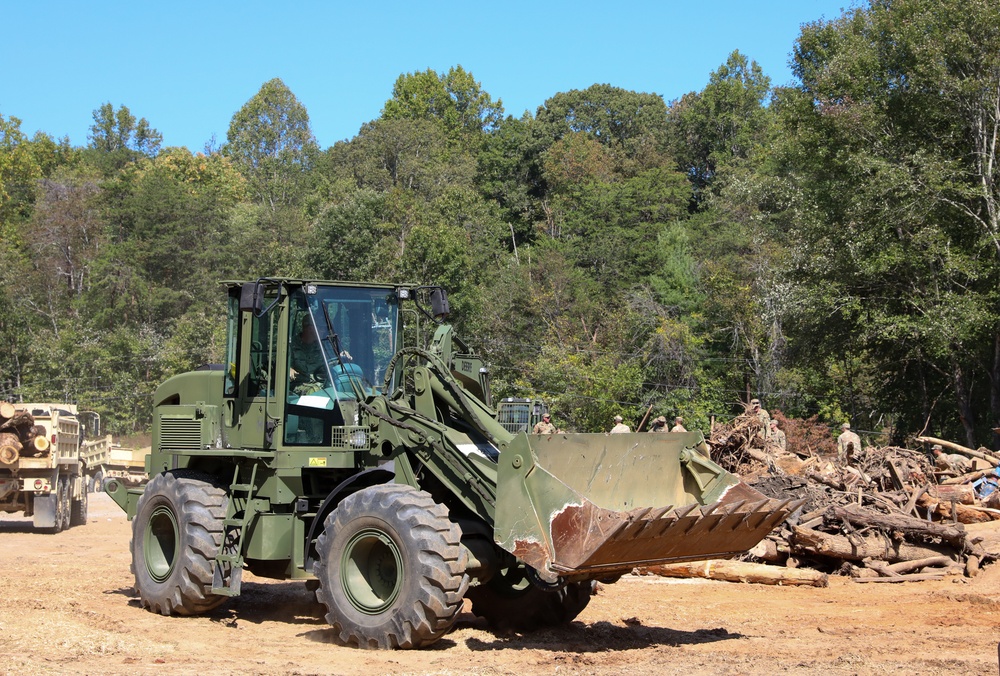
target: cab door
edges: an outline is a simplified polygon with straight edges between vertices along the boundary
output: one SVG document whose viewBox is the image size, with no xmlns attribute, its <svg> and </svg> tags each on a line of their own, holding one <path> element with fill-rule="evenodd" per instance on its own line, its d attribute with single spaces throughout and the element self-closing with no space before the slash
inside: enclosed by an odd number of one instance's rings
<svg viewBox="0 0 1000 676">
<path fill-rule="evenodd" d="M 230 290 L 230 315 L 227 344 L 227 370 L 225 398 L 224 427 L 227 446 L 232 448 L 263 449 L 272 448 L 278 419 L 273 413 L 277 408 L 275 390 L 280 377 L 276 370 L 279 363 L 277 351 L 284 305 L 274 303 L 280 291 L 279 287 L 265 287 L 263 299 L 264 312 L 239 311 L 239 288 Z"/>
</svg>

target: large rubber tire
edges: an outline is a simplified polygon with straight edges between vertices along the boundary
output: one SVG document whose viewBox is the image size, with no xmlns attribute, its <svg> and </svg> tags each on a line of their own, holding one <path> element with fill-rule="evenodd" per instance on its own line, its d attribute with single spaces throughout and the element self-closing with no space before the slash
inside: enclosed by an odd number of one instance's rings
<svg viewBox="0 0 1000 676">
<path fill-rule="evenodd" d="M 67 497 L 67 484 L 64 477 L 58 477 L 54 492 L 55 498 L 55 508 L 53 522 L 53 526 L 44 528 L 43 532 L 51 534 L 56 534 L 64 530 L 68 527 L 69 521 L 67 511 L 69 507 Z"/>
<path fill-rule="evenodd" d="M 557 590 L 544 590 L 528 580 L 523 564 L 502 569 L 484 585 L 469 588 L 467 595 L 471 602 L 473 613 L 485 619 L 491 628 L 496 630 L 525 632 L 570 622 L 578 616 L 588 605 L 596 587 L 594 581 L 572 582 Z"/>
<path fill-rule="evenodd" d="M 86 481 L 84 484 L 80 499 L 73 499 L 71 505 L 70 522 L 70 526 L 78 526 L 87 524 L 88 514 L 88 509 L 89 497 L 86 488 Z"/>
<path fill-rule="evenodd" d="M 133 525 L 131 548 L 135 588 L 139 595 L 142 606 L 163 615 L 194 615 L 206 612 L 220 605 L 228 597 L 212 594 L 213 562 L 221 543 L 227 496 L 224 490 L 213 482 L 210 476 L 186 470 L 176 470 L 157 475 L 148 483 L 138 503 Z"/>
<path fill-rule="evenodd" d="M 103 489 L 102 484 L 104 478 L 102 472 L 97 472 L 94 477 L 94 492 L 102 492 Z"/>
<path fill-rule="evenodd" d="M 328 516 L 317 542 L 318 561 L 313 570 L 319 582 L 317 597 L 328 609 L 326 618 L 343 644 L 367 648 L 419 648 L 433 643 L 451 629 L 462 607 L 469 580 L 466 570 L 468 564 L 467 551 L 460 546 L 461 530 L 448 519 L 448 510 L 427 493 L 405 485 L 387 484 L 367 488 L 349 496 Z"/>
<path fill-rule="evenodd" d="M 61 477 L 60 480 L 61 485 L 60 490 L 60 501 L 62 509 L 62 523 L 61 527 L 64 531 L 69 528 L 71 524 L 72 501 L 71 496 L 71 485 L 69 477 Z"/>
</svg>

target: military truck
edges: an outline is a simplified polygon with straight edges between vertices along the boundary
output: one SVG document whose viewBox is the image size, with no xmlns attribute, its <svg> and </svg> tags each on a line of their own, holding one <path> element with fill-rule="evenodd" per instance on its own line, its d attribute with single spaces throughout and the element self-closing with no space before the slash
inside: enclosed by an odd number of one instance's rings
<svg viewBox="0 0 1000 676">
<path fill-rule="evenodd" d="M 83 525 L 87 522 L 88 499 L 80 457 L 81 430 L 75 405 L 55 403 L 27 403 L 13 405 L 13 414 L 5 423 L 6 431 L 3 451 L 0 455 L 0 511 L 8 513 L 23 512 L 25 517 L 32 517 L 34 528 L 50 533 L 57 533 L 72 526 Z M 21 434 L 14 432 L 20 427 Z"/>
<path fill-rule="evenodd" d="M 136 589 L 143 607 L 165 615 L 204 614 L 240 592 L 243 569 L 267 578 L 303 580 L 326 608 L 326 616 L 340 642 L 365 648 L 415 648 L 429 645 L 450 630 L 467 596 L 474 612 L 494 627 L 524 630 L 571 620 L 587 606 L 596 581 L 612 582 L 638 565 L 734 556 L 755 544 L 798 505 L 766 498 L 711 461 L 702 434 L 531 434 L 509 432 L 497 421 L 486 364 L 453 333 L 446 292 L 438 287 L 265 278 L 229 284 L 225 363 L 172 377 L 155 389 L 148 485 L 132 489 L 112 479 L 104 487 L 132 521 L 131 556 Z"/>
<path fill-rule="evenodd" d="M 148 479 L 145 469 L 146 450 L 140 449 L 125 448 L 114 442 L 112 434 L 102 435 L 100 417 L 98 413 L 90 411 L 84 411 L 79 414 L 81 424 L 86 432 L 81 447 L 80 455 L 85 467 L 85 482 L 89 492 L 101 492 L 104 480 L 114 478 L 129 486 L 138 486 Z"/>
</svg>

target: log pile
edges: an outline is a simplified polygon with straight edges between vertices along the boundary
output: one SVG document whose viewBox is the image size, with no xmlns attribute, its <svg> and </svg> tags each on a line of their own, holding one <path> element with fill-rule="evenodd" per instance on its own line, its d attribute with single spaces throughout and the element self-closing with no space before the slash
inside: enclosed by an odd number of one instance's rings
<svg viewBox="0 0 1000 676">
<path fill-rule="evenodd" d="M 20 457 L 44 457 L 50 453 L 50 444 L 46 436 L 45 427 L 36 424 L 31 412 L 16 410 L 13 405 L 7 402 L 0 402 L 0 464 L 11 465 L 15 464 Z"/>
<path fill-rule="evenodd" d="M 857 582 L 901 582 L 943 578 L 951 574 L 977 575 L 981 565 L 994 557 L 980 545 L 982 538 L 970 536 L 964 525 L 1000 519 L 999 458 L 983 448 L 976 451 L 951 444 L 947 448 L 992 465 L 960 476 L 941 472 L 924 452 L 898 447 L 866 447 L 844 462 L 838 461 L 834 446 L 804 445 L 789 435 L 787 452 L 780 449 L 764 435 L 764 423 L 748 410 L 728 424 L 714 425 L 709 441 L 713 460 L 771 498 L 805 499 L 806 503 L 756 547 L 728 568 L 691 564 L 648 571 L 665 575 L 701 576 L 781 584 L 822 584 L 783 571 L 809 569 L 812 573 L 849 575 Z M 772 573 L 761 572 L 760 564 L 783 567 Z M 830 439 L 829 427 L 822 425 L 826 440 Z M 978 487 L 986 481 L 987 496 Z M 793 428 L 782 420 L 782 429 Z"/>
</svg>

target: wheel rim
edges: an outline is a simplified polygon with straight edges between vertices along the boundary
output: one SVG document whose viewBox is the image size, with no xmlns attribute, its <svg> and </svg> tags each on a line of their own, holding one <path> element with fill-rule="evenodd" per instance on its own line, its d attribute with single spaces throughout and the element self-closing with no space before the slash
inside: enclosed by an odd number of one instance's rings
<svg viewBox="0 0 1000 676">
<path fill-rule="evenodd" d="M 168 578 L 173 567 L 179 534 L 176 519 L 171 509 L 161 506 L 153 510 L 144 533 L 143 548 L 145 565 L 148 572 L 155 581 L 161 582 Z"/>
<path fill-rule="evenodd" d="M 366 614 L 378 614 L 391 606 L 398 596 L 404 575 L 403 563 L 400 551 L 393 539 L 381 530 L 373 529 L 364 529 L 355 534 L 348 542 L 341 557 L 340 574 L 345 595 L 354 607 Z"/>
</svg>

